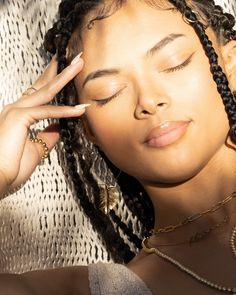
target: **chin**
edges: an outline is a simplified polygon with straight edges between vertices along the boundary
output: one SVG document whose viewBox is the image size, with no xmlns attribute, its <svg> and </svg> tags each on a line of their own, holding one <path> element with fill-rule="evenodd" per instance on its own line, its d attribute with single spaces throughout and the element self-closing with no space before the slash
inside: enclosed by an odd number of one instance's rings
<svg viewBox="0 0 236 295">
<path fill-rule="evenodd" d="M 189 181 L 195 177 L 200 173 L 201 169 L 199 168 L 200 169 L 196 169 L 185 171 L 181 170 L 173 171 L 162 171 L 162 173 L 154 174 L 148 176 L 150 177 L 142 177 L 138 180 L 142 179 L 141 182 L 144 183 L 154 186 L 165 187 L 177 186 Z"/>
</svg>

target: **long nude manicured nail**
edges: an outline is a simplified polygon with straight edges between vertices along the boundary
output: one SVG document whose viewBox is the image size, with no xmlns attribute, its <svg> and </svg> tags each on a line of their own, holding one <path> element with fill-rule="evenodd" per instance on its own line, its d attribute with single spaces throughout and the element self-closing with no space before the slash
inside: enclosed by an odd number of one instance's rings
<svg viewBox="0 0 236 295">
<path fill-rule="evenodd" d="M 76 105 L 75 108 L 79 110 L 85 109 L 85 108 L 90 106 L 92 104 L 78 104 L 80 105 Z"/>
<path fill-rule="evenodd" d="M 73 65 L 77 64 L 80 60 L 81 56 L 83 53 L 84 52 L 80 52 L 71 62 L 71 65 Z"/>
</svg>

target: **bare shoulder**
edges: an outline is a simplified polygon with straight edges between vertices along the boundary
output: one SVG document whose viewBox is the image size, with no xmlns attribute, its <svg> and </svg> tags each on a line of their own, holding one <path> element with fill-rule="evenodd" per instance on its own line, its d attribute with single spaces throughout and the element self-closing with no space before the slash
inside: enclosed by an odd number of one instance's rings
<svg viewBox="0 0 236 295">
<path fill-rule="evenodd" d="M 1 292 L 4 291 L 4 294 L 13 295 L 37 295 L 41 294 L 48 295 L 86 295 L 90 295 L 89 287 L 88 274 L 88 268 L 85 266 L 80 266 L 76 267 L 70 267 L 47 270 L 41 270 L 29 272 L 20 275 L 6 274 L 0 274 L 0 278 Z"/>
</svg>

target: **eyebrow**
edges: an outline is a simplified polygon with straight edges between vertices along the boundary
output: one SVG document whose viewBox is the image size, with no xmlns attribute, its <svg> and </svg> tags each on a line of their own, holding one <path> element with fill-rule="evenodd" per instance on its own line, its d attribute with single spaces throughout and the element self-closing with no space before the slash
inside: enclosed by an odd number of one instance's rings
<svg viewBox="0 0 236 295">
<path fill-rule="evenodd" d="M 157 43 L 150 49 L 146 52 L 146 56 L 152 56 L 170 43 L 181 37 L 185 37 L 187 35 L 181 34 L 170 34 L 164 38 Z M 97 78 L 108 76 L 115 75 L 119 74 L 120 70 L 121 69 L 115 68 L 110 68 L 112 69 L 107 69 L 97 70 L 87 75 L 82 85 L 83 88 L 87 82 L 93 80 Z"/>
<path fill-rule="evenodd" d="M 102 70 L 98 70 L 91 73 L 87 76 L 82 85 L 83 88 L 87 82 L 94 79 L 102 77 L 111 75 L 115 75 L 119 73 L 121 71 L 118 69 L 106 69 Z"/>
<path fill-rule="evenodd" d="M 146 55 L 148 56 L 152 56 L 153 55 L 159 51 L 170 43 L 181 37 L 186 37 L 186 35 L 182 34 L 169 34 L 168 36 L 164 38 L 154 45 L 151 49 L 147 51 Z"/>
</svg>

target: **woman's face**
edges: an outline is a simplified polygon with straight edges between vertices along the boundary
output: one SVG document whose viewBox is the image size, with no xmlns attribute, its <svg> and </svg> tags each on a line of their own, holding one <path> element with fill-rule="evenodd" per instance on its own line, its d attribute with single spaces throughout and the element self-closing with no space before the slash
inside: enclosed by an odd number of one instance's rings
<svg viewBox="0 0 236 295">
<path fill-rule="evenodd" d="M 135 177 L 143 183 L 169 183 L 183 181 L 192 177 L 204 168 L 208 164 L 218 158 L 226 150 L 225 142 L 229 128 L 228 120 L 221 100 L 209 69 L 209 63 L 198 38 L 191 26 L 185 23 L 179 13 L 155 9 L 139 1 L 128 1 L 125 5 L 110 17 L 96 22 L 91 30 L 85 29 L 82 35 L 84 67 L 82 71 L 76 79 L 76 85 L 80 98 L 80 103 L 88 103 L 93 104 L 86 110 L 85 121 L 90 137 L 116 166 L 127 173 Z M 213 34 L 209 32 L 215 48 L 219 49 Z"/>
</svg>

